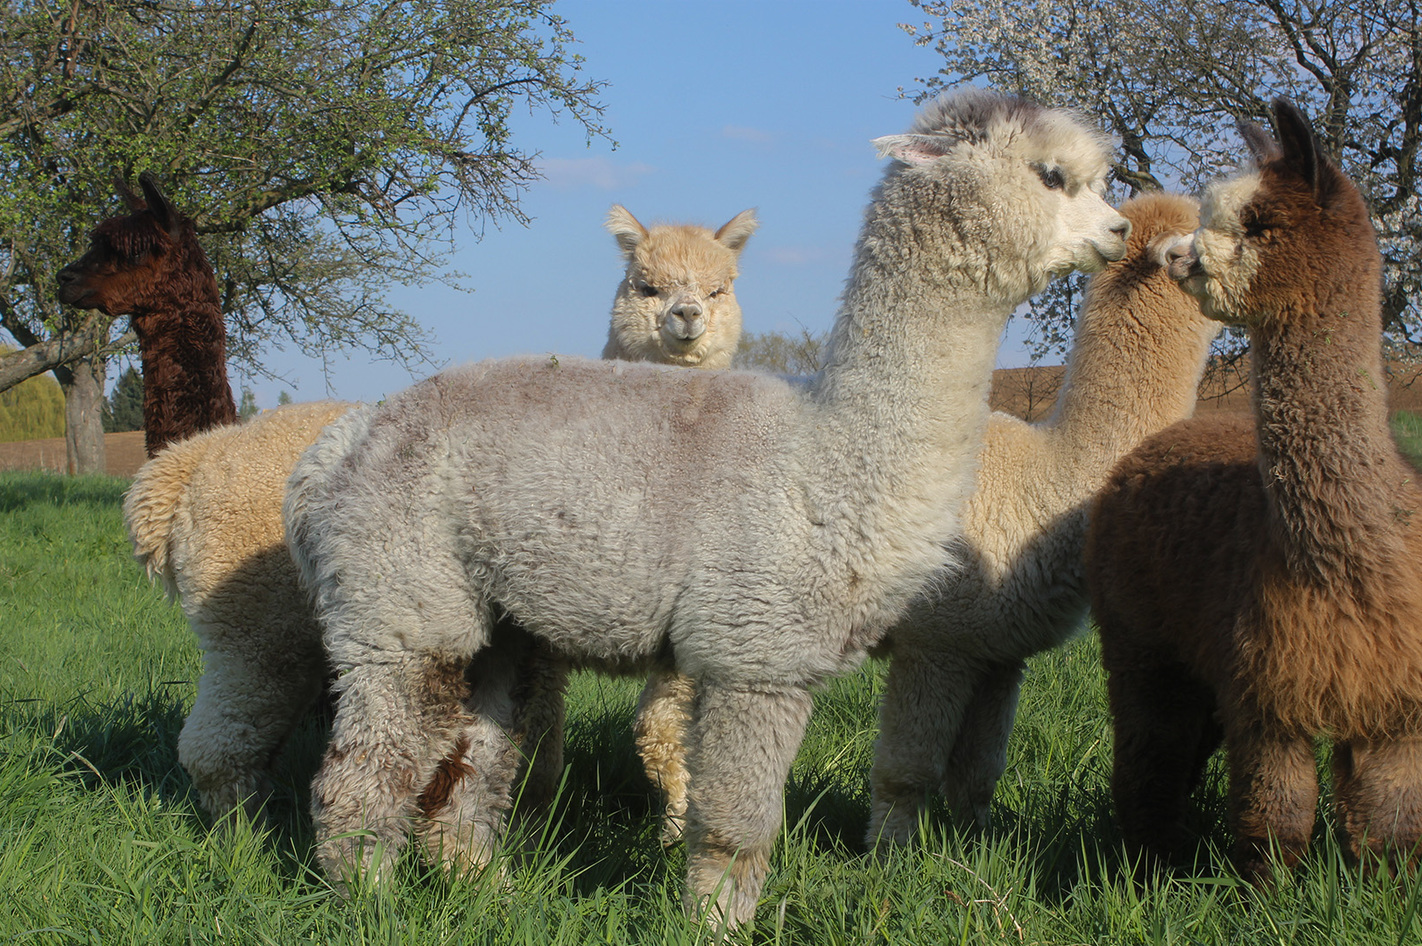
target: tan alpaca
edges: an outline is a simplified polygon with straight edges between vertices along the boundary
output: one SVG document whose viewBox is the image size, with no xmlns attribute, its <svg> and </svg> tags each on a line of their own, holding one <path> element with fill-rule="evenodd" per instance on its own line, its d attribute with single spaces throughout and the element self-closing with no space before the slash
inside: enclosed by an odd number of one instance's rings
<svg viewBox="0 0 1422 946">
<path fill-rule="evenodd" d="M 627 261 L 627 270 L 614 301 L 608 340 L 603 358 L 654 362 L 715 369 L 729 368 L 738 344 L 741 330 L 741 312 L 733 291 L 739 255 L 758 223 L 753 210 L 742 211 L 716 231 L 693 225 L 660 225 L 647 229 L 624 207 L 614 204 L 606 221 Z"/>
</svg>

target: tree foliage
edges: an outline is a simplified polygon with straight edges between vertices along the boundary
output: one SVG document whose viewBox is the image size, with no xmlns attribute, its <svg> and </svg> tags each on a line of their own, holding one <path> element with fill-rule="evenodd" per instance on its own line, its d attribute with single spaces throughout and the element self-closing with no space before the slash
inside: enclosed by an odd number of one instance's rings
<svg viewBox="0 0 1422 946">
<path fill-rule="evenodd" d="M 63 397 L 58 383 L 52 376 L 45 374 L 31 378 L 20 384 L 0 392 L 0 442 L 9 442 L 60 437 L 64 435 L 65 427 Z M 0 345 L 0 353 L 8 353 L 10 349 Z"/>
<path fill-rule="evenodd" d="M 106 398 L 103 413 L 103 428 L 105 432 L 118 432 L 143 430 L 143 378 L 137 367 L 129 366 L 118 378 L 110 395 Z"/>
<path fill-rule="evenodd" d="M 786 375 L 808 375 L 816 373 L 823 365 L 827 335 L 817 335 L 802 327 L 798 337 L 772 331 L 761 333 L 742 332 L 734 363 L 734 368 Z"/>
<path fill-rule="evenodd" d="M 1413 347 L 1422 341 L 1422 202 L 1419 198 L 1417 151 L 1422 137 L 1422 5 L 1415 0 L 1242 0 L 1230 3 L 1189 0 L 1168 7 L 1141 0 L 909 0 L 928 20 L 903 29 L 944 56 L 944 66 L 936 75 L 919 79 L 919 100 L 955 83 L 982 82 L 1053 105 L 1072 106 L 1098 117 L 1122 142 L 1114 176 L 1129 192 L 1166 188 L 1193 191 L 1241 160 L 1244 150 L 1234 130 L 1238 119 L 1267 123 L 1270 101 L 1279 94 L 1292 98 L 1313 120 L 1319 134 L 1368 197 L 1387 263 L 1385 315 L 1391 340 Z M 1070 310 L 1040 311 L 1036 315 L 1060 322 Z"/>
<path fill-rule="evenodd" d="M 55 271 L 80 253 L 91 226 L 121 208 L 115 183 L 152 170 L 176 205 L 195 218 L 222 289 L 231 356 L 259 374 L 266 346 L 289 344 L 316 358 L 353 347 L 407 363 L 425 357 L 426 338 L 416 321 L 386 303 L 389 286 L 435 278 L 466 223 L 476 236 L 488 222 L 525 222 L 517 198 L 537 176 L 535 157 L 513 143 L 507 119 L 516 106 L 570 118 L 591 136 L 603 134 L 598 83 L 582 76 L 571 33 L 548 0 L 241 0 L 16 0 L 0 6 L 0 325 L 31 351 L 25 370 L 43 370 L 40 345 L 68 339 L 67 353 L 112 343 L 113 329 L 104 321 L 61 311 L 53 299 Z"/>
</svg>

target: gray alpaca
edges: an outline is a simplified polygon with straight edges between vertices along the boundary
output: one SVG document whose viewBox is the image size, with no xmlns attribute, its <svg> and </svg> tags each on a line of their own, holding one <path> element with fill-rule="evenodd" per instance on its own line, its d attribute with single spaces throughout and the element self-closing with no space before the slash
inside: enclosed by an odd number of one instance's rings
<svg viewBox="0 0 1422 946">
<path fill-rule="evenodd" d="M 893 160 L 868 209 L 823 371 L 804 389 L 767 376 L 552 358 L 484 362 L 443 372 L 370 410 L 353 412 L 332 425 L 299 461 L 288 487 L 285 516 L 290 547 L 313 592 L 341 694 L 332 740 L 312 790 L 319 862 L 338 883 L 361 871 L 379 878 L 405 843 L 417 802 L 430 812 L 425 845 L 456 871 L 486 864 L 502 830 L 519 753 L 505 734 L 522 694 L 529 646 L 616 671 L 638 670 L 668 656 L 699 692 L 689 735 L 688 909 L 710 909 L 731 926 L 751 919 L 781 822 L 781 790 L 811 711 L 809 688 L 855 665 L 944 565 L 943 542 L 959 531 L 959 510 L 971 488 L 987 415 L 987 388 L 1001 331 L 1010 311 L 1057 276 L 1121 257 L 1129 224 L 1101 199 L 1107 165 L 1103 139 L 1069 114 L 979 90 L 965 90 L 927 106 L 909 133 L 876 141 Z M 416 797 L 451 752 L 461 760 L 437 786 L 440 805 Z M 514 616 L 528 637 L 492 632 L 500 612 Z"/>
</svg>

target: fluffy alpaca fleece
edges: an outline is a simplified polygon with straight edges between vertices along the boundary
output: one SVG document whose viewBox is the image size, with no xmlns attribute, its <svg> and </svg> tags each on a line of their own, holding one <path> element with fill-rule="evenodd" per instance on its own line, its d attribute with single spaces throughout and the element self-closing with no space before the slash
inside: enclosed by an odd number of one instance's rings
<svg viewBox="0 0 1422 946">
<path fill-rule="evenodd" d="M 204 653 L 205 667 L 194 706 L 179 739 L 179 757 L 208 813 L 224 825 L 240 809 L 249 820 L 259 818 L 269 792 L 271 759 L 324 685 L 329 670 L 312 609 L 285 546 L 281 514 L 282 491 L 298 456 L 330 422 L 353 405 L 326 402 L 281 408 L 240 427 L 230 426 L 174 444 L 144 466 L 126 495 L 125 519 L 138 561 L 179 601 Z M 642 271 L 666 286 L 723 285 L 729 290 L 737 253 L 756 225 L 749 210 L 722 227 L 717 237 L 699 227 L 652 228 L 628 275 Z M 530 643 L 522 664 L 527 696 L 513 730 L 532 758 L 522 797 L 529 809 L 538 810 L 554 793 L 562 770 L 562 690 L 567 668 Z M 703 365 L 731 357 L 739 332 L 739 309 L 727 291 L 696 343 Z M 623 355 L 672 363 L 686 354 L 652 344 Z M 185 403 L 163 390 L 171 376 L 150 378 L 145 389 L 158 403 Z M 421 797 L 436 805 L 441 794 L 440 778 L 459 770 L 452 759 Z M 224 336 L 203 350 L 221 365 Z M 180 411 L 167 416 L 178 430 L 196 420 Z M 106 222 L 98 234 L 134 229 L 136 224 Z M 162 333 L 144 335 L 146 345 L 172 345 Z M 621 227 L 631 215 L 615 207 L 613 218 Z M 631 237 L 614 230 L 625 249 Z"/>
<path fill-rule="evenodd" d="M 753 209 L 741 212 L 714 232 L 695 225 L 657 225 L 648 230 L 621 205 L 613 205 L 605 224 L 615 237 L 627 263 L 626 274 L 615 296 L 608 339 L 602 358 L 663 363 L 717 369 L 729 368 L 737 347 L 741 331 L 741 311 L 733 291 L 740 253 L 758 225 Z"/>
<path fill-rule="evenodd" d="M 922 112 L 911 132 L 877 142 L 894 160 L 869 206 L 824 370 L 806 389 L 766 376 L 560 359 L 486 362 L 447 371 L 330 426 L 296 466 L 284 510 L 291 551 L 313 591 L 341 694 L 331 743 L 313 787 L 318 859 L 337 882 L 362 869 L 379 878 L 405 843 L 418 789 L 457 745 L 466 764 L 430 823 L 442 861 L 453 870 L 483 864 L 499 836 L 514 774 L 502 745 L 519 684 L 514 648 L 490 630 L 496 613 L 506 613 L 560 656 L 619 670 L 667 656 L 698 686 L 690 735 L 687 904 L 736 925 L 752 916 L 781 818 L 781 789 L 810 713 L 809 687 L 855 664 L 943 564 L 941 541 L 957 532 L 957 513 L 971 485 L 987 414 L 986 395 L 1000 331 L 1013 308 L 1057 275 L 1121 257 L 1128 224 L 1100 198 L 1107 166 L 1102 139 L 1066 114 L 975 89 L 944 98 Z"/>
<path fill-rule="evenodd" d="M 1165 271 L 1165 249 L 1197 226 L 1196 202 L 1186 197 L 1150 194 L 1119 208 L 1132 225 L 1126 256 L 1094 277 L 1078 319 L 1067 378 L 1050 419 L 1035 425 L 999 412 L 989 418 L 975 490 L 964 511 L 963 536 L 952 554 L 958 565 L 888 633 L 893 659 L 881 715 L 868 843 L 911 841 L 929 793 L 941 788 L 957 808 L 985 826 L 993 789 L 1002 772 L 1025 658 L 1062 642 L 1082 624 L 1087 604 L 1081 561 L 1087 503 L 1117 460 L 1143 437 L 1191 413 L 1209 345 L 1219 328 Z M 639 706 L 637 744 L 650 776 L 668 796 L 664 840 L 679 837 L 685 805 L 684 737 L 695 688 L 684 675 L 654 677 Z"/>
<path fill-rule="evenodd" d="M 112 318 L 128 314 L 139 341 L 144 388 L 143 408 L 146 452 L 152 458 L 167 444 L 209 428 L 235 422 L 238 416 L 226 373 L 225 328 L 214 273 L 198 241 L 192 220 L 174 209 L 147 172 L 139 177 L 144 199 L 126 194 L 132 213 L 103 221 L 93 230 L 89 251 L 59 272 L 57 299 L 67 305 L 100 310 Z"/>
<path fill-rule="evenodd" d="M 1133 223 L 1126 256 L 1092 278 L 1078 318 L 1065 381 L 1050 418 L 1036 425 L 999 412 L 989 420 L 976 489 L 965 510 L 963 539 L 953 550 L 961 564 L 888 634 L 892 658 L 882 707 L 874 767 L 868 843 L 912 841 L 930 792 L 941 789 L 955 810 L 985 828 L 993 790 L 1003 771 L 1026 657 L 1062 643 L 1082 625 L 1088 603 L 1081 561 L 1088 503 L 1116 461 L 1143 438 L 1191 413 L 1209 347 L 1220 326 L 1201 314 L 1197 300 L 1182 291 L 1165 269 L 1165 248 L 1196 229 L 1197 203 L 1185 197 L 1150 194 L 1118 208 Z"/>
<path fill-rule="evenodd" d="M 1334 800 L 1340 828 L 1353 855 L 1410 858 L 1422 833 L 1422 525 L 1416 471 L 1398 454 L 1389 432 L 1380 346 L 1380 256 L 1363 197 L 1321 148 L 1303 114 L 1283 99 L 1273 109 L 1279 143 L 1255 125 L 1241 127 L 1257 167 L 1209 190 L 1199 230 L 1170 266 L 1213 317 L 1244 324 L 1251 335 L 1255 417 L 1199 419 L 1176 425 L 1147 441 L 1115 469 L 1095 508 L 1087 552 L 1087 573 L 1101 637 L 1115 723 L 1114 799 L 1125 837 L 1153 860 L 1174 861 L 1190 851 L 1183 815 L 1206 760 L 1223 737 L 1228 759 L 1230 807 L 1237 867 L 1253 881 L 1269 878 L 1274 844 L 1285 867 L 1306 852 L 1316 813 L 1315 738 L 1333 741 Z"/>
<path fill-rule="evenodd" d="M 218 819 L 241 810 L 254 820 L 269 792 L 269 763 L 297 720 L 319 694 L 327 674 L 327 663 L 309 600 L 287 552 L 281 518 L 284 483 L 301 452 L 313 442 L 322 427 L 351 408 L 348 403 L 322 402 L 284 407 L 243 424 L 216 428 L 172 445 L 140 470 L 125 497 L 124 516 L 137 560 L 181 605 L 204 655 L 205 666 L 194 705 L 179 738 L 179 760 L 189 774 L 206 810 Z"/>
</svg>

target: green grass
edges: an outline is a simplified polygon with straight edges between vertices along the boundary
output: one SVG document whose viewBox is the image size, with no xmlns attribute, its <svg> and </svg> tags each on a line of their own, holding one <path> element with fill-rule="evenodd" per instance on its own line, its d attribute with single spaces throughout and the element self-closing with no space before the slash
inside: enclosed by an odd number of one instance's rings
<svg viewBox="0 0 1422 946">
<path fill-rule="evenodd" d="M 313 867 L 305 786 L 318 761 L 324 732 L 316 720 L 306 722 L 281 757 L 271 831 L 220 840 L 207 832 L 186 776 L 176 762 L 176 737 L 192 698 L 201 663 L 183 619 L 131 562 L 119 517 L 122 481 L 0 473 L 0 891 L 0 943 L 498 943 L 699 943 L 714 939 L 680 912 L 683 853 L 659 846 L 657 808 L 641 775 L 628 728 L 639 682 L 579 675 L 570 694 L 567 779 L 561 803 L 552 818 L 525 826 L 507 848 L 529 852 L 469 881 L 451 882 L 406 857 L 391 884 L 348 903 L 333 896 Z M 1401 944 L 1422 941 L 1418 885 L 1361 879 L 1342 862 L 1325 829 L 1304 868 L 1264 894 L 1240 887 L 1217 852 L 1226 842 L 1218 766 L 1199 795 L 1202 867 L 1143 888 L 1129 882 L 1109 804 L 1110 731 L 1095 640 L 1089 636 L 1032 663 L 990 833 L 979 839 L 960 838 L 935 811 L 920 850 L 866 858 L 860 840 L 867 815 L 867 781 L 883 667 L 874 664 L 825 688 L 786 792 L 786 825 L 753 929 L 736 938 L 759 943 Z"/>
</svg>

